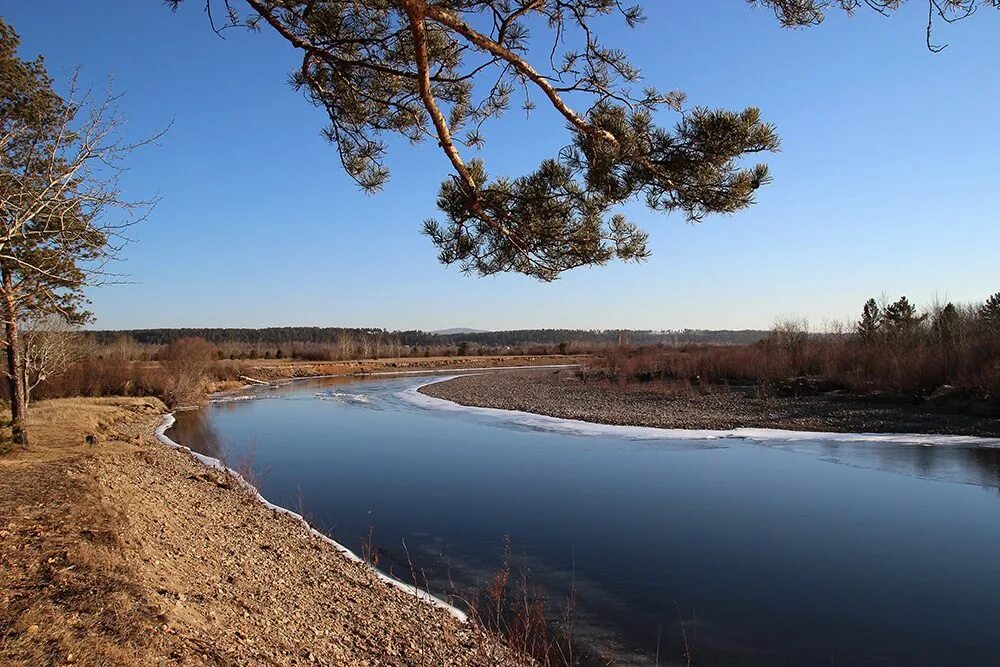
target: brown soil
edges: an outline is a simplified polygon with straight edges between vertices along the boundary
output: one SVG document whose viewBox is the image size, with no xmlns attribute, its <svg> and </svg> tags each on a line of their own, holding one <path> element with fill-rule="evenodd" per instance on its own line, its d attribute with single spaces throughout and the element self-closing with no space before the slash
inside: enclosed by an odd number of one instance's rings
<svg viewBox="0 0 1000 667">
<path fill-rule="evenodd" d="M 32 449 L 0 457 L 0 665 L 86 664 L 343 665 L 488 665 L 516 663 L 504 649 L 440 609 L 428 605 L 378 579 L 367 566 L 347 560 L 332 546 L 310 536 L 297 521 L 264 508 L 222 472 L 208 470 L 185 452 L 154 442 L 152 432 L 165 408 L 156 399 L 67 399 L 42 402 L 33 409 Z M 95 436 L 97 444 L 86 444 L 87 435 Z"/>
</svg>

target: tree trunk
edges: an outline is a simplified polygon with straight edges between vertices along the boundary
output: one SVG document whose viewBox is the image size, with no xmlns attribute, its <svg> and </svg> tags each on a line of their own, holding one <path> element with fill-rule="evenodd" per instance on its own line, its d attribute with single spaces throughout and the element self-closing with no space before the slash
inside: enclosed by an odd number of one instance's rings
<svg viewBox="0 0 1000 667">
<path fill-rule="evenodd" d="M 0 278 L 2 282 L 2 305 L 5 324 L 5 337 L 7 357 L 7 375 L 10 398 L 10 404 L 12 423 L 12 438 L 15 443 L 25 448 L 28 444 L 28 437 L 26 419 L 27 408 L 25 397 L 24 377 L 21 371 L 20 356 L 18 352 L 18 339 L 17 312 L 13 294 L 12 278 L 8 270 L 3 269 Z"/>
</svg>

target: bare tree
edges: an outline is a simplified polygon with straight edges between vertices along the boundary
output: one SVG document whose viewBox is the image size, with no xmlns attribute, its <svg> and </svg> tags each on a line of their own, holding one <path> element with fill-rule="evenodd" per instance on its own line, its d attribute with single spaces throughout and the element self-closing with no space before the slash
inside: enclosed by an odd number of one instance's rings
<svg viewBox="0 0 1000 667">
<path fill-rule="evenodd" d="M 80 335 L 60 314 L 30 314 L 20 323 L 21 343 L 21 367 L 26 408 L 30 403 L 31 393 L 39 385 L 66 371 L 70 366 L 83 358 L 84 349 Z"/>
<path fill-rule="evenodd" d="M 339 351 L 340 360 L 346 360 L 352 357 L 356 347 L 356 343 L 353 337 L 348 332 L 340 332 L 337 337 L 337 344 Z"/>
<path fill-rule="evenodd" d="M 369 332 L 364 332 L 359 335 L 359 348 L 360 358 L 365 359 L 370 359 L 372 354 L 373 344 L 372 338 Z"/>
</svg>

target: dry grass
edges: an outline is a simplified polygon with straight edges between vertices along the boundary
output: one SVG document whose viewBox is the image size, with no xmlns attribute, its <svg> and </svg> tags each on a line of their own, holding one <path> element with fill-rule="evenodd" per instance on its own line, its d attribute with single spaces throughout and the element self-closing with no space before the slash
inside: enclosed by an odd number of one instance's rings
<svg viewBox="0 0 1000 667">
<path fill-rule="evenodd" d="M 272 360 L 212 361 L 202 355 L 197 364 L 186 363 L 182 360 L 168 358 L 158 361 L 133 361 L 121 356 L 91 358 L 72 366 L 64 373 L 40 385 L 32 395 L 40 399 L 76 397 L 158 397 L 173 406 L 198 404 L 206 393 L 236 388 L 247 384 L 241 377 L 248 376 L 268 382 L 304 377 L 458 368 L 471 368 L 515 365 L 574 364 L 587 360 L 585 356 L 490 355 L 472 356 L 387 358 L 328 362 L 306 362 L 286 359 Z M 5 386 L 0 382 L 0 397 L 4 396 Z"/>
<path fill-rule="evenodd" d="M 144 664 L 150 654 L 150 628 L 157 615 L 142 592 L 134 585 L 124 562 L 118 527 L 125 520 L 121 509 L 102 504 L 93 473 L 94 462 L 89 450 L 102 445 L 87 445 L 84 435 L 93 434 L 105 441 L 130 437 L 121 429 L 141 414 L 151 417 L 164 409 L 156 400 L 72 399 L 38 403 L 32 415 L 32 446 L 28 451 L 15 450 L 0 460 L 0 551 L 4 565 L 0 572 L 0 638 L 0 663 L 6 665 L 99 664 Z"/>
<path fill-rule="evenodd" d="M 577 602 L 575 586 L 571 587 L 568 599 L 560 606 L 553 606 L 542 589 L 531 582 L 528 571 L 522 567 L 515 571 L 512 559 L 510 537 L 505 535 L 503 560 L 500 566 L 483 586 L 475 590 L 467 597 L 456 595 L 468 610 L 471 622 L 476 630 L 480 652 L 490 657 L 502 656 L 518 665 L 542 667 L 575 667 L 584 663 L 584 658 L 579 654 L 574 629 Z M 605 657 L 599 664 L 615 665 L 613 658 Z M 586 664 L 594 664 L 594 656 L 589 656 Z"/>
<path fill-rule="evenodd" d="M 156 398 L 120 397 L 90 398 L 76 397 L 34 403 L 30 415 L 32 434 L 38 436 L 38 451 L 52 451 L 65 452 L 66 448 L 85 444 L 79 439 L 80 432 L 111 434 L 120 434 L 119 428 L 131 424 L 136 414 L 150 415 L 163 413 L 166 407 Z"/>
</svg>

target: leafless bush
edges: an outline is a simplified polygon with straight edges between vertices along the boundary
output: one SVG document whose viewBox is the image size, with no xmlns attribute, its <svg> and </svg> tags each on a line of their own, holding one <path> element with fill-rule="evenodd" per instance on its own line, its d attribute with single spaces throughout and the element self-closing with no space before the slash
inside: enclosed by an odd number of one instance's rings
<svg viewBox="0 0 1000 667">
<path fill-rule="evenodd" d="M 363 560 L 373 566 L 377 566 L 379 561 L 380 552 L 374 541 L 374 526 L 372 518 L 372 511 L 368 512 L 368 528 L 366 533 L 362 540 L 361 550 Z"/>
<path fill-rule="evenodd" d="M 239 490 L 244 498 L 249 502 L 256 502 L 258 498 L 258 490 L 263 482 L 263 474 L 258 469 L 255 462 L 256 443 L 251 442 L 247 448 L 236 452 L 224 451 L 221 457 L 222 464 L 241 478 L 242 482 L 237 481 Z"/>
<path fill-rule="evenodd" d="M 67 367 L 63 373 L 38 386 L 37 395 L 41 399 L 74 396 L 158 396 L 171 406 L 194 403 L 203 396 L 206 383 L 211 379 L 232 379 L 234 368 L 217 363 L 215 347 L 200 339 L 181 339 L 163 349 L 157 361 L 133 361 L 130 349 L 103 349 L 104 354 L 91 352 L 86 358 Z"/>
<path fill-rule="evenodd" d="M 554 611 L 543 591 L 530 583 L 527 572 L 522 568 L 515 576 L 511 555 L 511 542 L 509 536 L 505 536 L 503 561 L 488 583 L 465 601 L 472 620 L 480 635 L 480 649 L 489 653 L 501 645 L 522 659 L 526 665 L 537 665 L 541 667 L 573 667 L 581 663 L 573 633 L 576 604 L 575 586 L 571 587 L 569 598 L 561 611 Z"/>
<path fill-rule="evenodd" d="M 168 405 L 178 405 L 197 401 L 203 396 L 205 385 L 216 363 L 217 357 L 217 347 L 201 338 L 181 338 L 167 346 L 159 355 L 166 373 L 167 383 L 164 394 L 164 398 Z"/>
<path fill-rule="evenodd" d="M 38 386 L 33 396 L 39 399 L 60 398 L 74 396 L 163 396 L 167 383 L 164 371 L 159 365 L 130 361 L 115 357 L 91 358 L 70 365 L 65 372 Z"/>
</svg>

